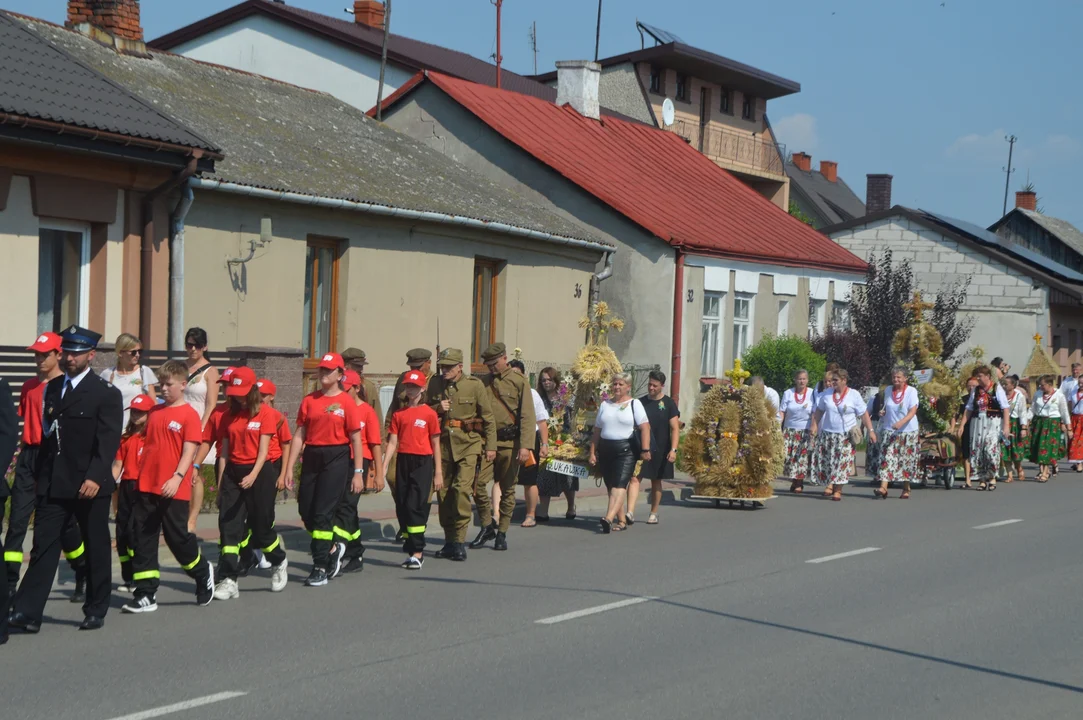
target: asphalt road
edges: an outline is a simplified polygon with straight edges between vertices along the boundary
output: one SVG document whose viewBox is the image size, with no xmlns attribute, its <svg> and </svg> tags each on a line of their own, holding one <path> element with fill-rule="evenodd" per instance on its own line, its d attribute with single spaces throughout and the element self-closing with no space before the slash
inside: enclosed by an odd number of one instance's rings
<svg viewBox="0 0 1083 720">
<path fill-rule="evenodd" d="M 473 551 L 465 565 L 429 559 L 420 574 L 401 571 L 399 548 L 384 542 L 370 546 L 367 571 L 312 590 L 299 584 L 308 568 L 301 548 L 291 548 L 291 586 L 272 596 L 267 576 L 243 579 L 240 599 L 196 608 L 186 576 L 169 572 L 157 614 L 137 617 L 111 613 L 103 632 L 77 633 L 80 610 L 61 599 L 49 604 L 50 621 L 37 636 L 16 635 L 0 650 L 3 690 L 0 718 L 147 720 L 159 707 L 206 701 L 163 717 L 242 720 L 250 718 L 651 718 L 1083 718 L 1083 555 L 1080 551 L 1083 476 L 1063 475 L 1050 484 L 1002 484 L 996 492 L 917 490 L 910 501 L 875 501 L 867 487 L 855 487 L 841 504 L 808 495 L 781 495 L 759 511 L 667 504 L 656 527 L 638 523 L 627 532 L 601 536 L 593 519 L 510 532 L 510 552 Z"/>
</svg>

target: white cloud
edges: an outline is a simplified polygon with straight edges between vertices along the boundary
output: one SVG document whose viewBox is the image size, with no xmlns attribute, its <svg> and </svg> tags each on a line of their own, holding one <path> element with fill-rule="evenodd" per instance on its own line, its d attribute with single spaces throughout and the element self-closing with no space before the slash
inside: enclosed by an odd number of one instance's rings
<svg viewBox="0 0 1083 720">
<path fill-rule="evenodd" d="M 1006 165 L 1008 148 L 1006 139 L 1010 134 L 1001 127 L 986 134 L 971 133 L 960 137 L 945 149 L 945 156 L 962 161 L 974 161 L 997 165 Z M 1077 139 L 1065 134 L 1051 134 L 1037 141 L 1023 137 L 1017 140 L 1014 148 L 1013 166 L 1038 165 L 1062 161 L 1079 153 L 1083 146 Z"/>
<path fill-rule="evenodd" d="M 996 129 L 987 134 L 970 133 L 957 139 L 946 149 L 945 154 L 949 157 L 984 157 L 991 153 L 996 153 L 998 157 L 1005 148 L 1008 133 L 1002 129 Z M 1005 158 L 1007 153 L 1003 153 Z"/>
<path fill-rule="evenodd" d="M 775 135 L 778 141 L 786 144 L 787 148 L 790 152 L 804 152 L 811 153 L 818 149 L 818 137 L 815 117 L 803 112 L 771 122 Z"/>
</svg>

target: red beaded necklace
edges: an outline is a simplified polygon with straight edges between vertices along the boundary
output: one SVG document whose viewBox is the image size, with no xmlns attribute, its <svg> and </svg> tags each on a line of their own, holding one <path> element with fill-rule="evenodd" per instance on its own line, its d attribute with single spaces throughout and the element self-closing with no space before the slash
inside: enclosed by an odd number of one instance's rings
<svg viewBox="0 0 1083 720">
<path fill-rule="evenodd" d="M 803 392 L 798 393 L 798 392 L 795 388 L 794 392 L 794 397 L 797 405 L 803 405 L 807 396 L 808 392 L 808 388 L 807 385 Z"/>
<path fill-rule="evenodd" d="M 896 392 L 893 387 L 892 393 L 892 397 L 893 401 L 896 405 L 900 405 L 905 395 L 908 386 L 905 382 L 901 390 Z"/>
<path fill-rule="evenodd" d="M 843 390 L 842 396 L 838 395 L 837 391 L 833 391 L 833 401 L 836 407 L 841 406 L 848 392 L 849 388 L 848 387 Z"/>
</svg>

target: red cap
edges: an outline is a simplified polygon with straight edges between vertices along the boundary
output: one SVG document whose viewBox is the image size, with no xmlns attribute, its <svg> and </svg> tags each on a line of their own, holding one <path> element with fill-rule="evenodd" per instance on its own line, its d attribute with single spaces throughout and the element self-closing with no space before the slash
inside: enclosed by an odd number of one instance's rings
<svg viewBox="0 0 1083 720">
<path fill-rule="evenodd" d="M 341 356 L 337 353 L 328 353 L 323 355 L 318 368 L 331 370 L 340 369 L 344 370 L 345 364 Z"/>
<path fill-rule="evenodd" d="M 427 383 L 427 379 L 423 373 L 415 371 L 410 371 L 404 376 L 402 381 L 404 385 L 411 385 L 424 388 Z"/>
<path fill-rule="evenodd" d="M 231 375 L 229 383 L 226 388 L 226 395 L 230 397 L 242 397 L 248 394 L 256 384 L 257 380 L 254 371 L 250 368 L 243 366 L 234 369 Z"/>
<path fill-rule="evenodd" d="M 155 407 L 155 402 L 147 395 L 141 394 L 134 397 L 128 407 L 133 410 L 148 411 Z"/>
<path fill-rule="evenodd" d="M 220 384 L 229 384 L 236 369 L 235 367 L 227 367 L 220 376 L 218 382 Z"/>
<path fill-rule="evenodd" d="M 58 351 L 61 349 L 62 339 L 58 334 L 51 332 L 45 332 L 38 336 L 35 342 L 27 348 L 29 351 L 48 353 L 46 352 Z"/>
<path fill-rule="evenodd" d="M 360 375 L 354 370 L 347 370 L 344 375 L 342 383 L 344 388 L 348 389 L 351 387 L 359 387 L 361 383 Z"/>
<path fill-rule="evenodd" d="M 260 390 L 262 396 L 277 395 L 277 387 L 270 379 L 262 378 L 255 383 Z"/>
</svg>

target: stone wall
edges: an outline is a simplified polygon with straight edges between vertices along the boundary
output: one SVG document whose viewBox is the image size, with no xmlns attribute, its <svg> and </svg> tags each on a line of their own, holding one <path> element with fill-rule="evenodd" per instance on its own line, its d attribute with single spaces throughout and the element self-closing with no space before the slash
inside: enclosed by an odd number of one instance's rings
<svg viewBox="0 0 1083 720">
<path fill-rule="evenodd" d="M 277 387 L 275 406 L 292 424 L 304 395 L 303 374 L 303 352 L 299 349 L 291 348 L 242 346 L 226 348 L 228 353 L 244 357 L 244 365 L 253 369 L 258 377 L 270 379 Z"/>
</svg>

